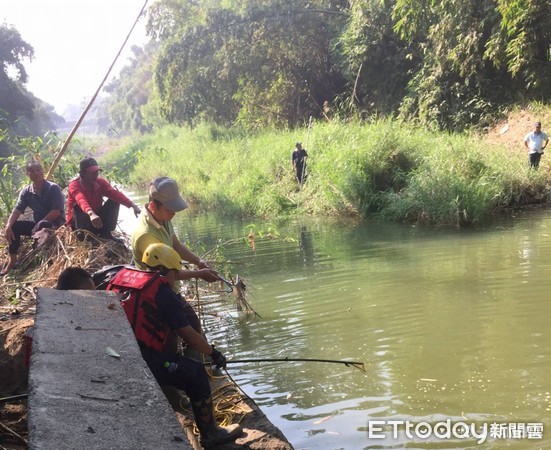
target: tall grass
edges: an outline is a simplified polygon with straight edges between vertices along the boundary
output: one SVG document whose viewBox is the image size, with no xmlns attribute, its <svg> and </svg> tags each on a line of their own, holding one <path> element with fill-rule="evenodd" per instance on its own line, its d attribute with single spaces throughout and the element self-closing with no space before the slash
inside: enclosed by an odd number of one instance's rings
<svg viewBox="0 0 551 450">
<path fill-rule="evenodd" d="M 549 172 L 544 164 L 539 171 L 528 171 L 526 154 L 520 148 L 517 153 L 491 145 L 477 136 L 427 132 L 403 123 L 387 120 L 380 120 L 371 124 L 349 123 L 315 123 L 306 145 L 307 129 L 288 131 L 267 130 L 257 134 L 248 134 L 238 129 L 227 129 L 203 124 L 193 129 L 168 126 L 109 155 L 111 162 L 119 167 L 129 168 L 129 182 L 144 186 L 155 176 L 166 175 L 177 179 L 186 200 L 201 210 L 214 210 L 222 214 L 245 216 L 274 216 L 296 214 L 354 215 L 379 217 L 384 220 L 422 222 L 434 224 L 461 225 L 479 222 L 500 208 L 547 200 L 551 194 Z M 291 168 L 290 157 L 296 141 L 302 141 L 309 154 L 308 179 L 300 190 Z"/>
</svg>

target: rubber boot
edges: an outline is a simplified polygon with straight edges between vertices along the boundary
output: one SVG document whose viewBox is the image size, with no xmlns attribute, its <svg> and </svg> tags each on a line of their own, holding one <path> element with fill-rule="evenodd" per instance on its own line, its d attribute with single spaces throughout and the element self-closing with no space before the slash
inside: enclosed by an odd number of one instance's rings
<svg viewBox="0 0 551 450">
<path fill-rule="evenodd" d="M 218 445 L 235 441 L 244 432 L 239 424 L 234 424 L 224 427 L 218 425 L 214 416 L 214 412 L 212 398 L 210 397 L 199 401 L 191 403 L 196 423 L 200 433 L 200 444 L 205 449 L 216 448 Z"/>
<path fill-rule="evenodd" d="M 160 387 L 174 410 L 183 413 L 186 411 L 187 407 L 189 411 L 189 401 L 185 393 L 174 387 L 170 385 L 165 385 Z"/>
</svg>

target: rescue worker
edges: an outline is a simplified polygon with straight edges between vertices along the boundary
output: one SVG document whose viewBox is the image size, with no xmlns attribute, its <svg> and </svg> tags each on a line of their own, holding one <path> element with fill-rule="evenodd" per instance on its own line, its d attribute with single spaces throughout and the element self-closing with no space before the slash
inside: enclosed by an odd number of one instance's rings
<svg viewBox="0 0 551 450">
<path fill-rule="evenodd" d="M 151 271 L 144 271 L 126 267 L 120 270 L 106 289 L 123 293 L 122 305 L 132 326 L 143 357 L 161 387 L 169 385 L 185 391 L 190 401 L 196 423 L 200 433 L 200 443 L 205 448 L 214 448 L 220 444 L 235 441 L 242 433 L 242 428 L 237 424 L 224 427 L 218 426 L 214 413 L 212 397 L 208 378 L 202 363 L 177 353 L 178 337 L 183 339 L 195 350 L 211 357 L 214 365 L 217 369 L 225 367 L 227 358 L 210 343 L 189 324 L 185 311 L 183 298 L 172 289 L 181 268 L 181 257 L 175 250 L 166 244 L 155 243 L 149 245 L 144 252 L 142 261 Z"/>
<path fill-rule="evenodd" d="M 196 266 L 198 270 L 180 269 L 178 276 L 178 280 L 202 279 L 208 282 L 214 282 L 219 280 L 217 273 L 209 267 L 208 263 L 202 259 L 181 242 L 175 232 L 172 220 L 176 213 L 188 208 L 187 202 L 180 195 L 177 181 L 165 176 L 155 178 L 151 183 L 149 189 L 149 202 L 145 204 L 139 217 L 138 224 L 131 237 L 131 245 L 134 264 L 139 268 L 143 268 L 142 257 L 145 250 L 151 243 L 163 243 L 173 248 L 180 256 L 184 260 Z"/>
</svg>

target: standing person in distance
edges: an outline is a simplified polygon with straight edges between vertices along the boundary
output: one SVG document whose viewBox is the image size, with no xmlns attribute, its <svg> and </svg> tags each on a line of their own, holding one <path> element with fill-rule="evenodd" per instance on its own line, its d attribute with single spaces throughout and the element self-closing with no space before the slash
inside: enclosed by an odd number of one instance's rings
<svg viewBox="0 0 551 450">
<path fill-rule="evenodd" d="M 15 266 L 18 252 L 21 242 L 21 236 L 32 236 L 35 232 L 45 228 L 57 228 L 65 222 L 64 210 L 64 199 L 60 187 L 56 184 L 45 179 L 42 166 L 36 159 L 26 163 L 26 171 L 31 183 L 23 188 L 19 195 L 17 202 L 8 219 L 4 232 L 5 239 L 8 243 L 9 262 L 0 274 L 5 275 Z M 18 220 L 28 206 L 33 212 L 33 220 Z"/>
<path fill-rule="evenodd" d="M 296 178 L 300 186 L 306 179 L 306 160 L 308 156 L 306 150 L 302 148 L 301 142 L 297 142 L 294 150 L 292 154 L 291 163 L 292 161 L 292 167 L 296 174 Z"/>
<path fill-rule="evenodd" d="M 117 224 L 120 204 L 132 209 L 137 218 L 140 213 L 140 208 L 136 205 L 121 192 L 114 188 L 103 178 L 99 178 L 100 168 L 94 158 L 88 157 L 80 160 L 80 167 L 79 176 L 69 184 L 67 223 L 73 230 L 86 230 L 101 238 L 121 242 L 121 240 L 111 235 Z M 104 204 L 103 200 L 104 196 L 109 198 Z"/>
<path fill-rule="evenodd" d="M 541 130 L 541 122 L 536 122 L 534 125 L 534 130 L 526 135 L 524 142 L 525 147 L 529 150 L 529 157 L 530 167 L 536 170 L 538 169 L 540 160 L 549 141 L 548 135 Z"/>
</svg>

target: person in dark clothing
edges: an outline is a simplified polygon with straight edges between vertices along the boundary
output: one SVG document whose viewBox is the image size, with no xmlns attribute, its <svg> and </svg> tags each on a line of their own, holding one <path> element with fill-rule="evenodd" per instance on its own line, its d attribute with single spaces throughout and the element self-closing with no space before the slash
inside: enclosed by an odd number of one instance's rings
<svg viewBox="0 0 551 450">
<path fill-rule="evenodd" d="M 306 171 L 306 160 L 308 156 L 306 150 L 302 148 L 302 143 L 297 141 L 295 149 L 292 154 L 292 166 L 295 171 L 297 180 L 300 186 L 307 178 Z"/>
<path fill-rule="evenodd" d="M 205 448 L 215 448 L 224 443 L 235 441 L 243 432 L 238 424 L 222 427 L 217 425 L 208 377 L 201 362 L 184 356 L 177 352 L 179 338 L 185 340 L 189 346 L 198 352 L 210 356 L 216 368 L 226 367 L 226 360 L 225 356 L 206 341 L 203 335 L 193 329 L 188 320 L 185 308 L 185 303 L 180 294 L 174 293 L 173 286 L 181 269 L 181 257 L 171 246 L 160 243 L 152 243 L 144 251 L 142 262 L 152 270 L 148 272 L 124 267 L 108 285 L 107 289 L 125 293 L 122 304 L 136 336 L 143 357 L 161 387 L 170 386 L 185 391 L 190 400 L 195 420 L 200 433 L 200 443 Z M 132 295 L 136 291 L 140 294 Z"/>
<path fill-rule="evenodd" d="M 56 289 L 61 290 L 95 290 L 95 285 L 91 275 L 83 268 L 75 266 L 72 266 L 65 269 L 59 274 L 57 282 Z"/>
<path fill-rule="evenodd" d="M 30 185 L 25 186 L 20 193 L 17 203 L 9 217 L 4 231 L 4 235 L 8 243 L 9 262 L 0 275 L 5 275 L 15 266 L 18 251 L 21 244 L 21 236 L 31 236 L 36 232 L 45 228 L 51 229 L 59 227 L 65 221 L 64 210 L 64 199 L 60 187 L 56 184 L 45 179 L 43 168 L 38 161 L 34 160 L 27 163 L 26 168 L 27 175 L 31 181 Z M 33 212 L 33 220 L 18 220 L 28 206 Z"/>
</svg>

